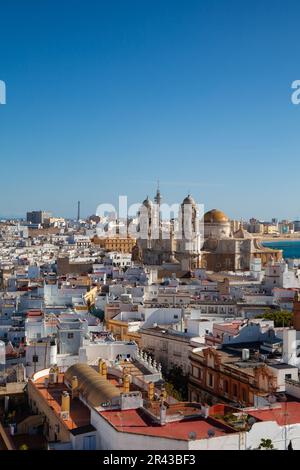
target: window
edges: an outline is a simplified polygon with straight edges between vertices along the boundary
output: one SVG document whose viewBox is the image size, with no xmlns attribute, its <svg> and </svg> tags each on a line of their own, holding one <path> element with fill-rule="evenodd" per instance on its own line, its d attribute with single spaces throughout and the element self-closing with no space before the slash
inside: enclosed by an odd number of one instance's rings
<svg viewBox="0 0 300 470">
<path fill-rule="evenodd" d="M 32 359 L 33 363 L 37 363 L 38 361 L 38 355 L 33 355 Z"/>
<path fill-rule="evenodd" d="M 247 402 L 247 392 L 245 388 L 243 388 L 242 391 L 242 400 L 243 402 Z"/>
<path fill-rule="evenodd" d="M 233 384 L 233 397 L 237 398 L 235 397 L 237 397 L 238 389 L 236 384 Z"/>
<path fill-rule="evenodd" d="M 228 381 L 226 380 L 224 380 L 223 385 L 224 393 L 228 393 Z"/>
<path fill-rule="evenodd" d="M 292 379 L 292 375 L 290 374 L 285 374 L 285 378 L 286 380 L 291 379 Z"/>
<path fill-rule="evenodd" d="M 199 378 L 200 375 L 199 370 L 197 367 L 193 367 L 193 374 L 192 372 L 193 377 L 198 378 Z"/>
<path fill-rule="evenodd" d="M 67 338 L 69 339 L 73 339 L 74 335 L 73 333 L 68 333 Z"/>
<path fill-rule="evenodd" d="M 213 375 L 210 373 L 208 373 L 208 385 L 209 387 L 213 387 Z"/>
</svg>

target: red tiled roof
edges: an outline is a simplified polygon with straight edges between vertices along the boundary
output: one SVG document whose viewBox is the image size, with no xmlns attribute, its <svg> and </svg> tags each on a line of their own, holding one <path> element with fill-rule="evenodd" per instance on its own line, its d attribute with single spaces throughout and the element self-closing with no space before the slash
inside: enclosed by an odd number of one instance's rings
<svg viewBox="0 0 300 470">
<path fill-rule="evenodd" d="M 213 332 L 216 331 L 220 331 L 229 333 L 233 334 L 237 334 L 239 332 L 241 324 L 242 326 L 244 322 L 245 321 L 238 321 L 234 322 L 225 324 L 215 324 L 213 327 Z"/>
<path fill-rule="evenodd" d="M 38 317 L 43 316 L 43 312 L 41 310 L 37 309 L 32 309 L 27 311 L 27 317 Z"/>
</svg>

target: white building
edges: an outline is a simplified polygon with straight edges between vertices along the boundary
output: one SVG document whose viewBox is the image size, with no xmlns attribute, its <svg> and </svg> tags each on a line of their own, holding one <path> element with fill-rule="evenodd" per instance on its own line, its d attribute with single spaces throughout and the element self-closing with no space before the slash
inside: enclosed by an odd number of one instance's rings
<svg viewBox="0 0 300 470">
<path fill-rule="evenodd" d="M 264 286 L 267 292 L 271 292 L 273 288 L 277 287 L 282 288 L 300 288 L 300 270 L 296 269 L 288 270 L 288 264 L 283 260 L 278 262 L 271 261 L 266 267 L 265 271 Z"/>
</svg>

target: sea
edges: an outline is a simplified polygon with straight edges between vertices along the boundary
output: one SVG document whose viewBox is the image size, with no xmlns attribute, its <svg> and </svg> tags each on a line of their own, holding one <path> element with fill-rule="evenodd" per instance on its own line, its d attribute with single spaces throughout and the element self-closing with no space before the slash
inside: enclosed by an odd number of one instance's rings
<svg viewBox="0 0 300 470">
<path fill-rule="evenodd" d="M 286 241 L 263 242 L 262 245 L 266 247 L 271 247 L 271 248 L 283 250 L 283 257 L 286 259 L 300 259 L 300 240 L 290 240 Z"/>
</svg>

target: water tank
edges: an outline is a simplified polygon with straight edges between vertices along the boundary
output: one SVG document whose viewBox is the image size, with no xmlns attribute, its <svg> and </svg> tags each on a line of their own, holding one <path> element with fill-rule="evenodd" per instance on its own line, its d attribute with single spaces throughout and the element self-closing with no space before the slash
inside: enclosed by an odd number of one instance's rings
<svg viewBox="0 0 300 470">
<path fill-rule="evenodd" d="M 250 357 L 250 353 L 249 349 L 243 349 L 242 352 L 242 360 L 246 360 L 245 361 L 249 359 Z"/>
</svg>

